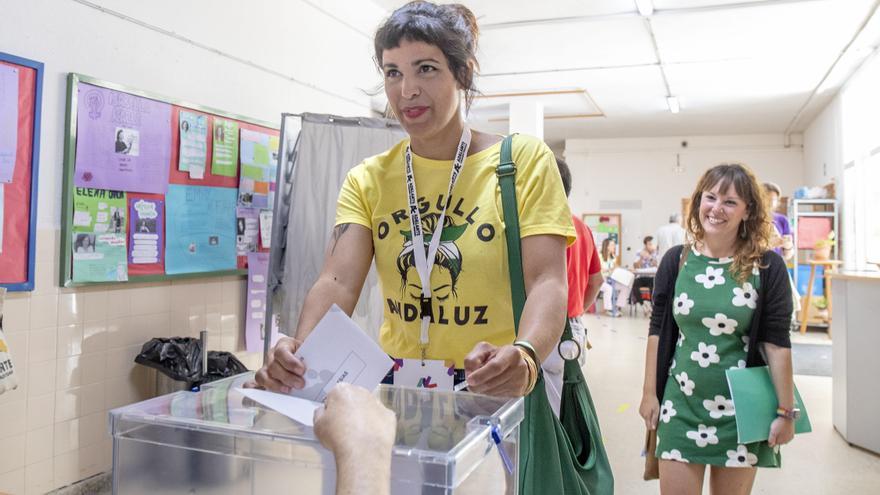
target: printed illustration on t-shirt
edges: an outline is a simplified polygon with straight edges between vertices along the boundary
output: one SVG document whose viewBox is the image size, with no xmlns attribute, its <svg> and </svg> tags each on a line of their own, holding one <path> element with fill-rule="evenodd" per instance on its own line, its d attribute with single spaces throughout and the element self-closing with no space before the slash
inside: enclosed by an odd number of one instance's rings
<svg viewBox="0 0 880 495">
<path fill-rule="evenodd" d="M 467 229 L 468 225 L 456 225 L 450 217 L 446 215 L 438 248 L 433 263 L 432 282 L 436 285 L 431 288 L 433 296 L 439 301 L 446 301 L 451 295 L 457 298 L 456 285 L 462 271 L 462 254 L 459 248 L 455 243 Z M 411 231 L 400 231 L 404 238 L 403 248 L 397 259 L 397 266 L 398 272 L 401 277 L 401 291 L 407 296 L 416 301 L 420 300 L 422 293 L 422 286 L 416 269 L 414 248 Z M 426 251 L 433 237 L 433 233 L 441 215 L 432 213 L 424 216 L 422 223 L 425 234 L 423 240 L 424 245 L 418 247 Z"/>
</svg>

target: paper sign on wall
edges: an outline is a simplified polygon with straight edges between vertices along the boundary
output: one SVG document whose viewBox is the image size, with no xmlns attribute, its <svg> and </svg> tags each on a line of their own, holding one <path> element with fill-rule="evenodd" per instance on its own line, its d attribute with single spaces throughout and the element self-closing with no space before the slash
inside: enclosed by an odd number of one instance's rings
<svg viewBox="0 0 880 495">
<path fill-rule="evenodd" d="M 99 282 L 122 281 L 128 281 L 126 255 L 126 239 L 124 234 L 114 233 L 91 233 L 73 232 L 73 239 L 74 248 L 73 257 L 73 281 L 78 282 Z"/>
<path fill-rule="evenodd" d="M 163 239 L 164 227 L 164 202 L 159 200 L 139 199 L 131 204 L 131 220 L 129 262 L 133 264 L 153 264 L 161 262 L 164 258 L 164 243 Z"/>
<path fill-rule="evenodd" d="M 19 72 L 16 68 L 0 64 L 0 183 L 12 183 L 16 157 L 18 138 L 18 128 Z"/>
<path fill-rule="evenodd" d="M 188 171 L 191 179 L 203 179 L 207 157 L 207 116 L 188 111 L 182 110 L 179 113 L 179 134 L 180 138 L 179 155 L 179 170 Z"/>
<path fill-rule="evenodd" d="M 78 84 L 75 185 L 81 187 L 151 193 L 164 193 L 167 188 L 171 150 L 171 105 L 126 93 L 83 83 Z"/>
<path fill-rule="evenodd" d="M 279 137 L 245 129 L 241 129 L 240 134 L 241 138 L 240 145 L 241 174 L 239 188 L 239 205 L 247 207 L 264 208 L 271 208 L 273 203 L 276 173 Z"/>
<path fill-rule="evenodd" d="M 248 352 L 262 352 L 265 338 L 265 316 L 267 293 L 267 283 L 269 267 L 269 253 L 262 252 L 260 253 L 248 253 L 247 257 L 248 263 L 248 274 L 246 310 L 246 348 Z M 273 347 L 281 336 L 278 330 L 278 319 L 273 317 L 270 341 Z"/>
<path fill-rule="evenodd" d="M 236 121 L 218 118 L 214 118 L 212 160 L 211 173 L 215 175 L 231 177 L 235 177 L 238 171 L 239 137 L 239 125 Z"/>
<path fill-rule="evenodd" d="M 229 270 L 236 268 L 236 250 L 234 233 L 236 229 L 236 190 L 231 188 L 172 185 L 168 187 L 166 198 L 167 211 L 166 220 L 166 273 L 171 274 Z"/>
</svg>

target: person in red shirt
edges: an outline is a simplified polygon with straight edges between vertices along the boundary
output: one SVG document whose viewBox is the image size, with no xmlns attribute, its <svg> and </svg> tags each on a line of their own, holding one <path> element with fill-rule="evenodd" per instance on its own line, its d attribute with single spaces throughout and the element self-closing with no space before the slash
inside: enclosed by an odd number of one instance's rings
<svg viewBox="0 0 880 495">
<path fill-rule="evenodd" d="M 574 337 L 581 349 L 579 360 L 582 366 L 585 362 L 585 352 L 587 345 L 586 330 L 580 318 L 594 302 L 604 281 L 601 271 L 601 264 L 590 229 L 577 216 L 571 215 L 577 235 L 577 241 L 566 249 L 568 289 L 568 308 L 567 313 Z M 564 362 L 559 353 L 554 350 L 542 365 L 546 379 L 546 390 L 552 406 L 557 415 L 561 394 L 563 367 Z M 557 157 L 556 160 L 566 195 L 570 197 L 572 182 L 571 172 L 565 161 Z"/>
</svg>

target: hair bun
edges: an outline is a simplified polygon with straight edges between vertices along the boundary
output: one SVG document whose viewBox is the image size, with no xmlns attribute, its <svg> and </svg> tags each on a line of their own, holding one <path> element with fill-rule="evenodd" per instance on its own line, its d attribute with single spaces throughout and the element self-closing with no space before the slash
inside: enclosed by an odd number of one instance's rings
<svg viewBox="0 0 880 495">
<path fill-rule="evenodd" d="M 445 6 L 455 11 L 460 16 L 467 26 L 473 38 L 474 50 L 475 50 L 478 43 L 479 34 L 479 29 L 476 16 L 474 14 L 469 8 L 462 4 L 454 3 L 456 4 L 448 4 Z"/>
</svg>

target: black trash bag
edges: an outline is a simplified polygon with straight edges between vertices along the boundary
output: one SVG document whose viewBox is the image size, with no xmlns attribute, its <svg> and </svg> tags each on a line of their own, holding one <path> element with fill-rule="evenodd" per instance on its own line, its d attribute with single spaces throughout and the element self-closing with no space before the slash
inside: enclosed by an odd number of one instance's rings
<svg viewBox="0 0 880 495">
<path fill-rule="evenodd" d="M 247 367 L 231 353 L 224 351 L 208 351 L 208 363 L 207 376 L 202 376 L 198 384 L 207 383 L 224 378 L 237 375 L 248 371 Z"/>
<path fill-rule="evenodd" d="M 207 376 L 202 375 L 202 358 L 201 341 L 195 338 L 187 337 L 175 337 L 173 338 L 154 338 L 143 345 L 141 352 L 135 359 L 136 363 L 154 368 L 170 378 L 196 386 L 223 378 L 233 376 L 248 371 L 247 367 L 232 354 L 224 351 L 208 351 L 208 365 Z"/>
<path fill-rule="evenodd" d="M 176 337 L 172 338 L 154 338 L 143 345 L 140 353 L 135 358 L 136 363 L 153 368 L 173 379 L 181 382 L 194 383 L 200 379 L 202 363 L 200 340 L 193 338 Z"/>
</svg>

